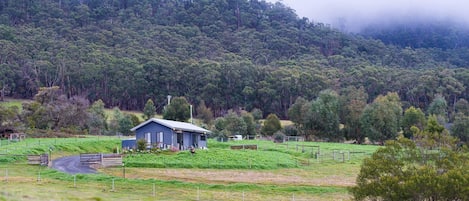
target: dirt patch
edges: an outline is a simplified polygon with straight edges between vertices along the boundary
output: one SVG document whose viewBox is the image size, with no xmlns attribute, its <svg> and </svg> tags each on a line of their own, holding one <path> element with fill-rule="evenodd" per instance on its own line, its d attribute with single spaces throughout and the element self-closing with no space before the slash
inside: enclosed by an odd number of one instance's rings
<svg viewBox="0 0 469 201">
<path fill-rule="evenodd" d="M 317 186 L 341 186 L 343 187 L 355 185 L 355 176 L 342 176 L 332 175 L 322 176 L 314 175 L 310 172 L 301 170 L 288 169 L 284 170 L 269 171 L 241 170 L 222 170 L 200 169 L 163 169 L 141 168 L 128 168 L 126 171 L 126 178 L 145 179 L 152 178 L 162 180 L 176 180 L 190 182 L 215 183 L 218 184 L 245 183 L 280 185 L 294 185 Z M 101 171 L 121 177 L 120 172 L 115 170 L 113 171 L 108 169 Z"/>
</svg>

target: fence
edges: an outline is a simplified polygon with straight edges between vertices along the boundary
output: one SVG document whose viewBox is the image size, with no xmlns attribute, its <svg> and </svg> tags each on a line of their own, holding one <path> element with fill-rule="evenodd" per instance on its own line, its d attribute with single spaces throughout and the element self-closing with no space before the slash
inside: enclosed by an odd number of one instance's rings
<svg viewBox="0 0 469 201">
<path fill-rule="evenodd" d="M 261 191 L 263 190 L 250 190 L 248 186 L 244 189 L 238 189 L 241 187 L 219 186 L 213 190 L 209 185 L 201 184 L 201 188 L 196 185 L 188 185 L 182 188 L 177 183 L 173 185 L 171 182 L 145 180 L 127 179 L 105 176 L 93 179 L 94 177 L 71 175 L 65 175 L 59 181 L 47 175 L 44 168 L 30 169 L 28 174 L 15 165 L 10 166 L 4 165 L 0 165 L 0 193 L 5 200 L 21 200 L 27 197 L 33 197 L 38 200 L 65 200 L 73 196 L 78 196 L 86 192 L 86 195 L 93 195 L 104 200 L 110 199 L 115 200 L 193 200 L 197 201 L 208 200 L 247 201 L 267 200 L 278 201 L 301 201 L 318 200 L 325 197 L 332 200 L 342 199 L 348 195 L 333 192 L 329 193 L 321 193 L 317 195 L 311 194 L 307 189 L 303 188 L 294 192 L 277 192 L 273 190 Z M 23 189 L 36 189 L 33 191 L 26 191 L 18 189 L 18 185 Z M 317 189 L 322 187 L 313 187 Z"/>
<path fill-rule="evenodd" d="M 93 153 L 84 153 L 80 154 L 80 163 L 83 164 L 89 165 L 94 164 L 99 164 L 103 166 L 104 167 L 121 166 L 123 164 L 122 161 L 122 155 L 118 154 L 111 154 Z"/>
</svg>

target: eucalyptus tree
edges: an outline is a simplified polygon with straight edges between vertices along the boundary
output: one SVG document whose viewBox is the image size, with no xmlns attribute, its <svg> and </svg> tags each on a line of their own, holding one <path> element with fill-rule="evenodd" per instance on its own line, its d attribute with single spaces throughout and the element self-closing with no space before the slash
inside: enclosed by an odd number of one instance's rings
<svg viewBox="0 0 469 201">
<path fill-rule="evenodd" d="M 384 143 L 385 140 L 392 139 L 396 138 L 400 129 L 400 121 L 402 113 L 401 103 L 399 97 L 396 93 L 389 93 L 385 96 L 380 95 L 372 103 L 366 106 L 360 118 L 361 128 L 365 136 L 367 136 L 371 141 L 375 141 L 379 142 Z"/>
<path fill-rule="evenodd" d="M 404 136 L 408 138 L 412 138 L 412 134 L 411 127 L 415 126 L 421 130 L 425 128 L 426 120 L 425 115 L 420 108 L 416 108 L 412 106 L 412 107 L 409 108 L 405 110 L 402 120 L 402 127 Z"/>
<path fill-rule="evenodd" d="M 342 123 L 343 121 L 344 126 L 343 130 L 345 138 L 352 139 L 356 140 L 359 144 L 363 142 L 365 138 L 365 136 L 361 129 L 360 118 L 367 104 L 368 95 L 363 87 L 358 88 L 351 86 L 344 89 L 341 94 L 340 99 L 341 108 L 340 111 L 340 118 Z"/>
</svg>

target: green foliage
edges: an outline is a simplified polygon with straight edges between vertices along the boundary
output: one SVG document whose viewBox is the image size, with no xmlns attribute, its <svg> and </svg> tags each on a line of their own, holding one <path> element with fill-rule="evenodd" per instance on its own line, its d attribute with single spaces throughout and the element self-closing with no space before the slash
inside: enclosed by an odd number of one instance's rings
<svg viewBox="0 0 469 201">
<path fill-rule="evenodd" d="M 137 147 L 136 147 L 138 151 L 145 151 L 147 146 L 147 143 L 145 139 L 140 139 L 138 140 L 137 141 Z"/>
<path fill-rule="evenodd" d="M 203 120 L 204 124 L 211 125 L 213 124 L 214 117 L 213 113 L 210 108 L 207 108 L 205 104 L 205 101 L 201 101 L 201 102 L 197 108 L 196 110 L 197 112 L 197 116 L 198 118 Z"/>
<path fill-rule="evenodd" d="M 463 99 L 459 99 L 457 103 L 456 101 L 455 107 L 456 111 L 454 112 L 458 113 L 461 113 L 467 116 L 469 116 L 469 102 L 467 100 Z"/>
<path fill-rule="evenodd" d="M 410 128 L 413 126 L 415 126 L 421 130 L 423 130 L 425 126 L 426 122 L 425 114 L 419 109 L 421 108 L 416 108 L 412 106 L 405 111 L 404 114 L 402 121 L 402 125 L 404 137 L 411 138 L 413 133 L 412 132 Z"/>
<path fill-rule="evenodd" d="M 167 106 L 164 112 L 163 117 L 165 119 L 186 122 L 190 117 L 190 106 L 185 97 L 176 97 L 171 100 L 171 104 Z"/>
<path fill-rule="evenodd" d="M 271 136 L 276 132 L 282 129 L 281 124 L 279 118 L 274 114 L 269 114 L 264 122 L 261 130 L 262 134 L 267 136 Z"/>
<path fill-rule="evenodd" d="M 39 92 L 35 96 L 35 102 L 27 102 L 23 104 L 22 118 L 26 119 L 26 126 L 30 128 L 47 129 L 52 129 L 57 130 L 62 128 L 85 129 L 89 121 L 89 115 L 88 110 L 89 104 L 88 100 L 82 97 L 74 96 L 69 98 L 61 93 L 60 88 L 56 87 L 50 87 L 46 88 L 41 88 Z"/>
<path fill-rule="evenodd" d="M 423 146 L 416 146 L 424 139 L 428 139 L 433 137 L 423 137 L 414 142 L 405 138 L 401 138 L 396 141 L 388 141 L 385 147 L 378 150 L 369 158 L 364 161 L 357 179 L 357 186 L 349 188 L 355 199 L 360 200 L 464 200 L 469 198 L 467 189 L 461 187 L 468 185 L 467 167 L 465 168 L 469 161 L 466 153 L 456 149 L 454 142 L 446 144 L 439 140 L 447 141 L 447 136 L 436 140 L 438 140 L 436 144 L 443 145 L 438 150 Z M 430 133 L 426 131 L 421 133 L 421 136 L 426 136 Z"/>
<path fill-rule="evenodd" d="M 469 143 L 469 116 L 467 116 L 462 113 L 458 113 L 456 116 L 452 126 L 451 127 L 451 134 L 456 137 L 457 137 L 462 141 L 467 143 L 468 141 Z"/>
<path fill-rule="evenodd" d="M 101 100 L 97 100 L 92 104 L 88 110 L 90 115 L 88 124 L 90 128 L 90 133 L 95 133 L 99 135 L 100 135 L 106 130 L 107 126 L 107 115 L 106 115 L 104 106 L 105 106 L 104 102 Z"/>
<path fill-rule="evenodd" d="M 399 129 L 400 121 L 402 110 L 400 101 L 397 93 L 389 93 L 385 96 L 378 96 L 371 105 L 366 106 L 360 118 L 361 127 L 365 136 L 369 137 L 369 139 L 373 141 L 384 142 L 385 140 L 392 139 L 396 139 Z"/>
<path fill-rule="evenodd" d="M 243 118 L 238 115 L 238 114 L 231 110 L 224 116 L 223 121 L 225 122 L 223 123 L 224 127 L 222 127 L 222 131 L 223 129 L 225 133 L 229 135 L 241 135 L 245 136 L 247 133 L 247 127 L 246 123 Z"/>
<path fill-rule="evenodd" d="M 156 114 L 156 108 L 153 101 L 154 100 L 148 99 L 143 110 L 143 117 L 144 119 L 148 119 L 153 118 Z"/>
<path fill-rule="evenodd" d="M 344 125 L 343 131 L 345 139 L 352 139 L 356 140 L 359 145 L 365 140 L 365 136 L 361 129 L 360 117 L 363 111 L 366 106 L 368 95 L 363 87 L 358 88 L 354 87 L 347 87 L 341 92 L 340 101 L 341 106 L 340 111 L 340 118 Z"/>
<path fill-rule="evenodd" d="M 251 113 L 253 117 L 256 122 L 263 118 L 263 113 L 260 109 L 256 108 L 254 108 L 251 112 Z"/>
<path fill-rule="evenodd" d="M 388 91 L 397 91 L 407 104 L 425 109 L 434 95 L 440 93 L 451 105 L 459 98 L 468 99 L 468 67 L 469 61 L 464 45 L 468 41 L 462 32 L 448 25 L 440 29 L 412 35 L 406 34 L 407 29 L 397 34 L 386 33 L 385 41 L 391 37 L 395 37 L 393 44 L 405 44 L 403 48 L 353 34 L 344 33 L 320 23 L 297 17 L 293 10 L 280 3 L 271 3 L 264 1 L 178 1 L 172 2 L 151 0 L 131 1 L 60 1 L 38 0 L 26 2 L 9 0 L 1 2 L 0 9 L 0 70 L 1 86 L 7 96 L 31 98 L 39 91 L 41 86 L 59 86 L 61 92 L 69 97 L 80 94 L 93 101 L 100 99 L 110 107 L 118 106 L 124 109 L 141 110 L 150 96 L 154 99 L 155 107 L 161 112 L 166 94 L 184 95 L 190 102 L 204 101 L 217 117 L 231 108 L 258 108 L 266 114 L 274 113 L 285 119 L 293 101 L 302 95 L 307 101 L 318 97 L 320 90 L 330 88 L 337 89 L 362 85 L 370 100 Z M 49 127 L 47 118 L 30 124 L 29 126 Z M 349 135 L 357 135 L 356 124 L 347 127 Z M 432 40 L 411 40 L 417 36 Z M 444 47 L 427 48 L 430 44 Z M 255 120 L 262 119 L 253 112 Z M 448 66 L 450 69 L 442 69 L 438 66 Z"/>
<path fill-rule="evenodd" d="M 256 125 L 254 117 L 252 114 L 253 113 L 243 112 L 241 113 L 241 117 L 246 125 L 246 135 L 256 135 Z"/>
<path fill-rule="evenodd" d="M 339 121 L 339 99 L 338 95 L 335 91 L 329 90 L 325 90 L 320 92 L 319 96 L 316 100 L 311 103 L 311 108 L 304 117 L 305 125 L 306 130 L 308 130 L 310 135 L 320 138 L 336 141 L 342 139 L 339 129 L 340 122 Z"/>
<path fill-rule="evenodd" d="M 428 108 L 427 113 L 430 115 L 436 115 L 437 118 L 440 123 L 443 124 L 447 122 L 447 104 L 446 100 L 442 96 L 438 94 L 435 98 L 431 103 Z"/>
<path fill-rule="evenodd" d="M 0 105 L 0 129 L 2 129 L 2 130 L 7 128 L 11 129 L 15 127 L 18 127 L 20 123 L 19 115 L 19 111 L 18 107 L 14 106 L 6 107 L 2 105 Z"/>
</svg>

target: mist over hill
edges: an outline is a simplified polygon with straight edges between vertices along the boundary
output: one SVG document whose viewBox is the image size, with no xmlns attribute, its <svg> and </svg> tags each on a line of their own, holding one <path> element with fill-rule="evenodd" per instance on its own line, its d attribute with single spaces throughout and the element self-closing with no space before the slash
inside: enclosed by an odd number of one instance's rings
<svg viewBox="0 0 469 201">
<path fill-rule="evenodd" d="M 59 86 L 63 93 L 69 96 L 83 96 L 91 101 L 102 99 L 108 107 L 118 106 L 123 109 L 142 110 L 147 99 L 153 99 L 160 113 L 168 95 L 185 97 L 196 106 L 202 101 L 219 116 L 229 110 L 260 108 L 266 114 L 275 113 L 284 119 L 288 117 L 287 110 L 299 96 L 311 100 L 316 98 L 321 90 L 330 89 L 338 91 L 350 87 L 364 87 L 370 102 L 379 95 L 395 90 L 406 104 L 426 108 L 436 94 L 442 94 L 450 104 L 461 98 L 468 98 L 469 70 L 469 56 L 463 32 L 454 36 L 447 34 L 446 29 L 458 33 L 459 29 L 444 27 L 440 30 L 431 28 L 433 34 L 425 37 L 446 38 L 451 40 L 408 40 L 403 37 L 417 37 L 426 31 L 397 34 L 386 34 L 385 29 L 372 29 L 364 35 L 347 33 L 321 22 L 298 16 L 293 9 L 283 4 L 254 0 L 222 0 L 206 1 L 172 0 L 46 0 L 26 1 L 6 0 L 0 2 L 0 77 L 7 96 L 30 98 L 42 87 Z M 456 38 L 460 45 L 455 45 Z"/>
</svg>

